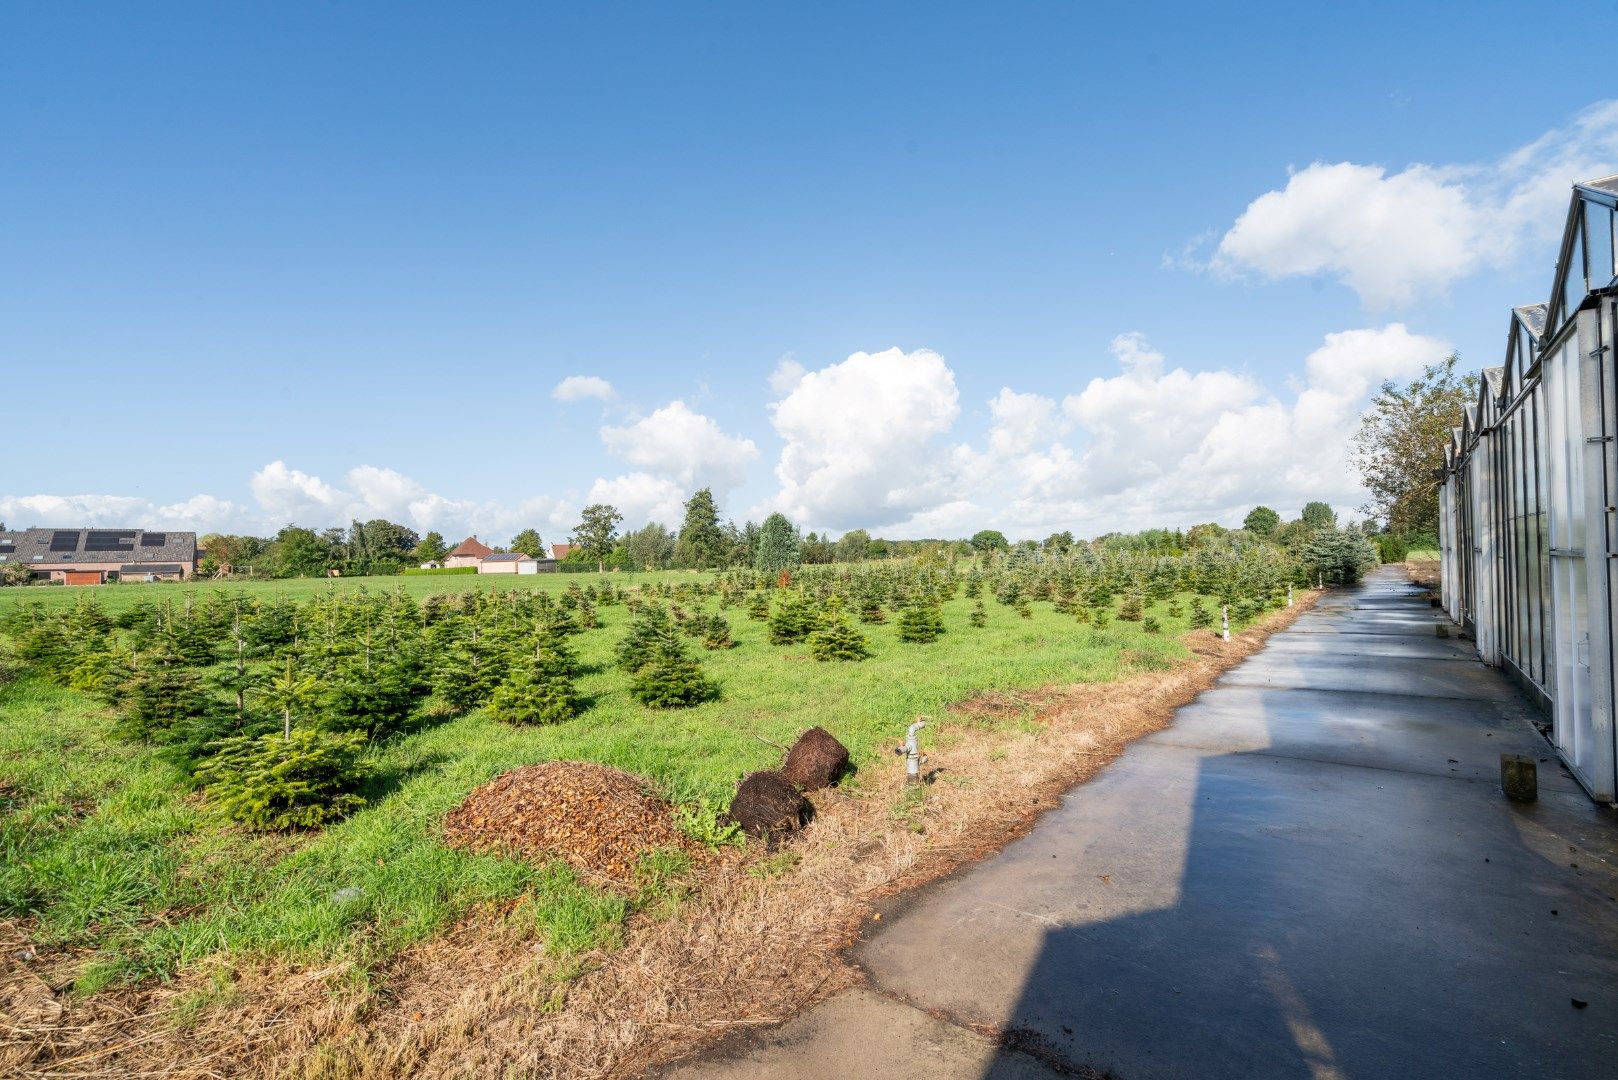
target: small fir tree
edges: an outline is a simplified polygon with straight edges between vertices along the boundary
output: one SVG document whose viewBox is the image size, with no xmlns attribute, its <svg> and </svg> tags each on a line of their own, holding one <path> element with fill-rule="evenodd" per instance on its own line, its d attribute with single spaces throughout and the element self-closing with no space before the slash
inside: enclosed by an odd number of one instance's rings
<svg viewBox="0 0 1618 1080">
<path fill-rule="evenodd" d="M 303 728 L 286 737 L 273 733 L 257 736 L 236 736 L 222 741 L 216 753 L 196 766 L 195 777 L 203 783 L 211 803 L 228 817 L 261 831 L 319 827 L 364 805 L 365 800 L 355 792 L 369 773 L 361 759 L 365 739 L 359 732 L 327 732 Z"/>
<path fill-rule="evenodd" d="M 772 644 L 788 644 L 803 640 L 814 628 L 814 618 L 807 599 L 802 593 L 793 590 L 784 592 L 778 597 L 769 618 L 770 640 Z"/>
<path fill-rule="evenodd" d="M 859 661 L 867 658 L 871 655 L 866 636 L 840 615 L 834 615 L 823 622 L 820 628 L 809 635 L 809 646 L 812 656 L 818 661 Z"/>
<path fill-rule="evenodd" d="M 698 617 L 699 629 L 696 635 L 706 649 L 713 650 L 729 649 L 733 644 L 732 634 L 730 624 L 722 615 L 716 613 Z"/>
<path fill-rule="evenodd" d="M 928 598 L 918 593 L 905 607 L 899 619 L 899 636 L 902 641 L 913 643 L 929 643 L 935 641 L 944 631 L 942 616 L 936 605 Z"/>
<path fill-rule="evenodd" d="M 615 650 L 615 662 L 621 670 L 634 674 L 650 662 L 654 645 L 666 634 L 673 636 L 674 626 L 667 610 L 660 605 L 645 605 L 628 625 L 624 638 L 620 640 Z"/>
<path fill-rule="evenodd" d="M 689 707 L 717 698 L 719 691 L 718 685 L 704 674 L 699 663 L 687 654 L 677 634 L 670 625 L 661 630 L 649 646 L 647 662 L 634 673 L 631 680 L 631 692 L 641 703 L 658 708 Z"/>
<path fill-rule="evenodd" d="M 542 655 L 516 662 L 505 679 L 491 693 L 486 711 L 492 718 L 508 724 L 523 725 L 557 724 L 576 718 L 581 710 L 580 699 L 570 671 L 556 663 L 553 657 Z"/>
</svg>

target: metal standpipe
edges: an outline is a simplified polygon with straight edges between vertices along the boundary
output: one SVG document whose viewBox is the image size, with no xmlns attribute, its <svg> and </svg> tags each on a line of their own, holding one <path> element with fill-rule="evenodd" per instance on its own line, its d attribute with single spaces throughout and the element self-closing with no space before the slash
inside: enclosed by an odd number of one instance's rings
<svg viewBox="0 0 1618 1080">
<path fill-rule="evenodd" d="M 1225 642 L 1229 642 L 1231 639 L 1229 613 L 1228 604 L 1222 607 L 1222 637 Z"/>
<path fill-rule="evenodd" d="M 920 718 L 909 726 L 904 743 L 895 749 L 895 753 L 906 756 L 906 784 L 919 784 L 921 780 L 920 766 L 928 761 L 927 757 L 920 753 L 917 735 L 920 729 L 926 726 L 927 718 Z"/>
</svg>

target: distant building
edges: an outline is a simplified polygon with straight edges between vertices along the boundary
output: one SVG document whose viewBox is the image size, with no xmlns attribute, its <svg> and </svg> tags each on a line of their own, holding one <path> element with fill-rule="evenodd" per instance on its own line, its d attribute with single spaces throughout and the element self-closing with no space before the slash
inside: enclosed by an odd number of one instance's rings
<svg viewBox="0 0 1618 1080">
<path fill-rule="evenodd" d="M 141 582 L 186 580 L 195 575 L 199 554 L 194 532 L 161 532 L 132 529 L 31 529 L 14 532 L 0 532 L 0 563 L 20 563 L 29 567 L 34 576 L 69 585 L 99 585 L 111 581 Z"/>
<path fill-rule="evenodd" d="M 474 535 L 468 537 L 446 555 L 442 565 L 447 568 L 462 567 L 477 567 L 481 561 L 494 553 L 493 549 L 483 544 Z"/>
<path fill-rule="evenodd" d="M 556 543 L 551 546 L 551 555 L 553 560 L 558 561 L 564 560 L 573 549 L 575 545 L 568 543 Z"/>
<path fill-rule="evenodd" d="M 524 553 L 496 553 L 484 557 L 478 564 L 478 574 L 511 574 L 528 575 L 556 571 L 555 559 L 537 560 Z"/>
</svg>

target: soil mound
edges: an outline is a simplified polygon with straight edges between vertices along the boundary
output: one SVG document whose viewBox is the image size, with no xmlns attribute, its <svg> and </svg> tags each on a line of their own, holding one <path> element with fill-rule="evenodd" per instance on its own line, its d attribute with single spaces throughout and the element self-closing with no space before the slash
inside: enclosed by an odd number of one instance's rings
<svg viewBox="0 0 1618 1080">
<path fill-rule="evenodd" d="M 689 841 L 674 826 L 669 806 L 648 791 L 643 781 L 628 773 L 588 762 L 556 761 L 525 766 L 509 771 L 475 790 L 445 818 L 445 838 L 454 846 L 476 851 L 499 851 L 535 860 L 559 858 L 586 877 L 624 886 L 632 882 L 640 854 L 655 848 L 689 847 Z"/>
<path fill-rule="evenodd" d="M 812 812 L 812 807 L 795 784 L 777 771 L 759 771 L 746 775 L 739 784 L 729 812 L 732 819 L 751 837 L 764 837 L 797 831 L 803 827 Z"/>
<path fill-rule="evenodd" d="M 809 729 L 800 736 L 788 752 L 781 770 L 783 776 L 802 790 L 809 791 L 830 786 L 838 780 L 849 767 L 849 750 L 825 729 L 817 726 Z"/>
</svg>

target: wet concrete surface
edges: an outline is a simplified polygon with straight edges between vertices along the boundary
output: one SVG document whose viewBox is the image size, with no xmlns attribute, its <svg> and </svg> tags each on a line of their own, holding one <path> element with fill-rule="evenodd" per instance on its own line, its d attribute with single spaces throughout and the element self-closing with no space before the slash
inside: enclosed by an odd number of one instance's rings
<svg viewBox="0 0 1618 1080">
<path fill-rule="evenodd" d="M 1618 827 L 1611 812 L 1590 802 L 1530 723 L 1537 715 L 1518 691 L 1459 642 L 1437 638 L 1432 608 L 1393 571 L 1379 571 L 1359 590 L 1335 593 L 1178 714 L 1172 727 L 1140 741 L 1005 851 L 952 878 L 897 901 L 855 955 L 871 986 L 824 1002 L 779 1031 L 758 1036 L 680 1070 L 677 1076 L 837 1076 L 830 1063 L 858 1059 L 870 1076 L 1037 1077 L 1094 1068 L 1120 1077 L 1602 1077 L 1618 1075 Z M 1500 752 L 1525 753 L 1539 760 L 1540 801 L 1510 804 L 1498 790 Z M 900 1008 L 918 1016 L 887 1041 L 849 1017 L 879 998 L 883 1017 Z M 973 1031 L 1008 1030 L 1039 1059 L 996 1046 Z M 958 1031 L 936 1054 L 911 1057 L 945 1020 Z"/>
</svg>

